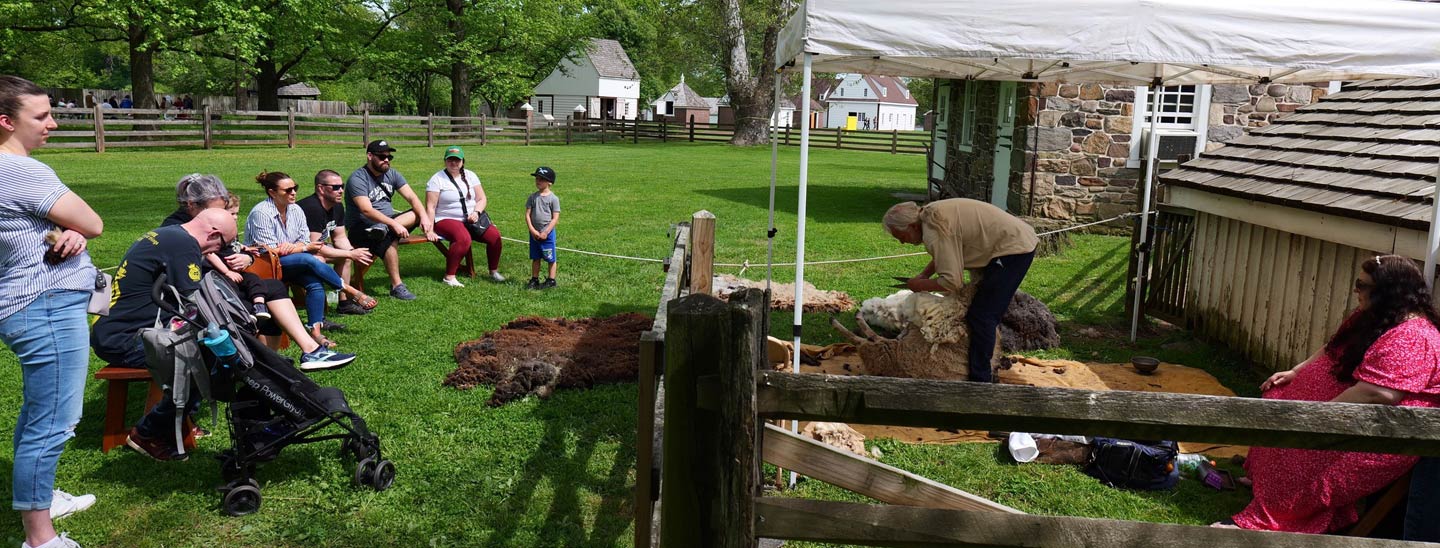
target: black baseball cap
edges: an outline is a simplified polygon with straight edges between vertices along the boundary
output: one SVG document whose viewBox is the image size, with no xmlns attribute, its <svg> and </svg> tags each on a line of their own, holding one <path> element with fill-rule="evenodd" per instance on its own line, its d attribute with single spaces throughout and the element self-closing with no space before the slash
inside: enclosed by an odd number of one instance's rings
<svg viewBox="0 0 1440 548">
<path fill-rule="evenodd" d="M 532 177 L 536 177 L 544 179 L 553 184 L 556 182 L 556 174 L 554 170 L 546 166 L 539 166 L 531 175 Z"/>
<path fill-rule="evenodd" d="M 371 142 L 366 146 L 367 153 L 378 154 L 397 151 L 394 147 L 390 146 L 386 140 L 376 140 Z"/>
</svg>

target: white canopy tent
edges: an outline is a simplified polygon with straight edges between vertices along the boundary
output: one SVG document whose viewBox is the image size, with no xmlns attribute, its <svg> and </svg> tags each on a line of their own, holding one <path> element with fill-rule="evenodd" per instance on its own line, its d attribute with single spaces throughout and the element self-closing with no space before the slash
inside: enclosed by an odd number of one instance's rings
<svg viewBox="0 0 1440 548">
<path fill-rule="evenodd" d="M 886 0 L 807 0 L 791 18 L 777 42 L 776 70 L 802 70 L 804 97 L 809 97 L 813 71 L 980 80 L 1085 82 L 1158 86 L 1181 84 L 1313 82 L 1404 77 L 1440 77 L 1440 4 L 1395 0 L 1013 0 Z M 809 124 L 801 126 L 795 300 L 803 304 Z M 1152 140 L 1143 181 L 1141 241 L 1147 240 L 1155 152 Z M 1440 234 L 1432 220 L 1425 276 L 1432 280 Z M 800 347 L 801 306 L 797 304 L 793 324 L 794 345 Z M 1140 296 L 1137 290 L 1130 338 L 1136 337 Z M 772 158 L 771 227 L 773 233 L 775 175 Z M 809 101 L 801 98 L 801 120 L 809 120 Z M 1142 265 L 1146 251 L 1143 246 L 1137 251 Z M 793 366 L 798 372 L 798 351 Z"/>
</svg>

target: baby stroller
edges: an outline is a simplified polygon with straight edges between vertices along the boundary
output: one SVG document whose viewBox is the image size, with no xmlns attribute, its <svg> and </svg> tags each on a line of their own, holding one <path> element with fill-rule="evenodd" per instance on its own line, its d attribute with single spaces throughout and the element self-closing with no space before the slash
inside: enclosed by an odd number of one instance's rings
<svg viewBox="0 0 1440 548">
<path fill-rule="evenodd" d="M 214 271 L 205 273 L 193 298 L 182 298 L 161 272 L 152 289 L 152 298 L 170 319 L 158 332 L 173 338 L 172 349 L 191 344 L 200 359 L 183 359 L 185 352 L 170 352 L 181 359 L 157 359 L 153 337 L 146 334 L 147 364 L 154 378 L 168 390 L 178 409 L 185 409 L 192 392 L 204 399 L 228 402 L 231 447 L 220 454 L 222 509 L 231 517 L 256 513 L 262 505 L 259 484 L 254 478 L 257 465 L 275 459 L 285 446 L 340 439 L 342 457 L 349 455 L 355 460 L 353 483 L 380 491 L 390 488 L 395 476 L 395 465 L 382 457 L 379 439 L 367 429 L 365 421 L 352 411 L 340 389 L 320 386 L 294 367 L 291 360 L 274 352 L 258 340 L 256 326 L 246 304 L 230 281 Z"/>
</svg>

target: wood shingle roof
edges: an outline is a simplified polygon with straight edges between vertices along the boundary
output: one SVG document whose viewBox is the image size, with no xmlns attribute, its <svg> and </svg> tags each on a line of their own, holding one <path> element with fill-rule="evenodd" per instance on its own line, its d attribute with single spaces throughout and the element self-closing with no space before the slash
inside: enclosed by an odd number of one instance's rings
<svg viewBox="0 0 1440 548">
<path fill-rule="evenodd" d="M 1429 227 L 1440 148 L 1440 80 L 1432 79 L 1364 81 L 1348 85 L 1340 92 L 1301 108 L 1267 127 L 1256 129 L 1223 147 L 1161 175 L 1161 182 L 1247 199 L 1422 230 Z"/>
</svg>

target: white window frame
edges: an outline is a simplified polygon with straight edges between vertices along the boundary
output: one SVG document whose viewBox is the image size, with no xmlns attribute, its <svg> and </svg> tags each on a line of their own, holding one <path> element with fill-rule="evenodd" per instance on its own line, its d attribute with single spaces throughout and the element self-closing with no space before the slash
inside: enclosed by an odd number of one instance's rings
<svg viewBox="0 0 1440 548">
<path fill-rule="evenodd" d="M 976 124 L 976 116 L 977 112 L 975 82 L 974 80 L 966 80 L 962 92 L 961 129 L 957 149 L 964 152 L 973 152 L 973 141 Z"/>
<path fill-rule="evenodd" d="M 1195 86 L 1194 94 L 1195 100 L 1190 122 L 1186 123 L 1164 122 L 1165 114 L 1161 113 L 1162 121 L 1156 125 L 1158 131 L 1192 132 L 1197 135 L 1196 145 L 1192 155 L 1197 157 L 1204 152 L 1207 141 L 1212 88 L 1210 84 L 1186 84 Z M 1136 86 L 1129 154 L 1125 167 L 1138 168 L 1143 166 L 1141 146 L 1144 132 L 1150 127 L 1147 118 L 1149 112 L 1151 95 L 1147 86 Z M 1166 89 L 1184 87 L 1179 85 L 1162 88 L 1162 94 L 1166 94 Z"/>
</svg>

